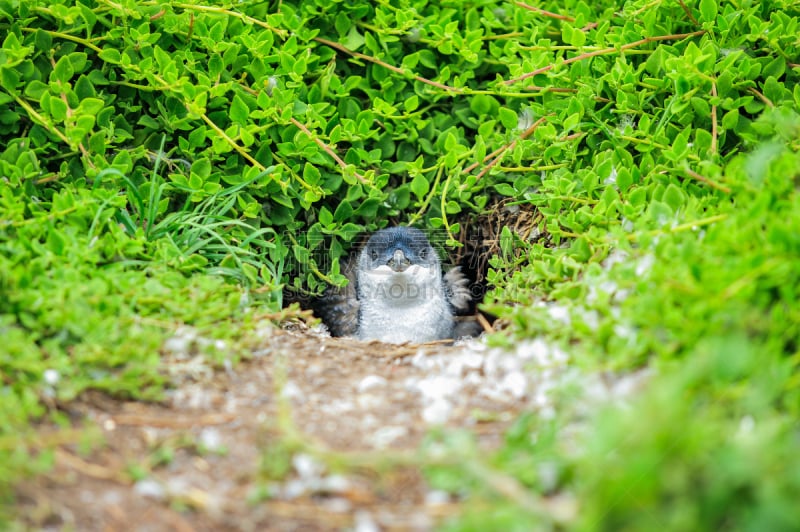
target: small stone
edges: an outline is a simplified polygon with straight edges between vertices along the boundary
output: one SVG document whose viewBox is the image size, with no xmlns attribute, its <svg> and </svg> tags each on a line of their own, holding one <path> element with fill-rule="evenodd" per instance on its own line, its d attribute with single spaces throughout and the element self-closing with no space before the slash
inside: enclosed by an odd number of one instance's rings
<svg viewBox="0 0 800 532">
<path fill-rule="evenodd" d="M 383 397 L 378 395 L 367 393 L 369 394 L 362 394 L 358 396 L 357 401 L 358 406 L 363 410 L 375 409 L 380 407 L 384 405 L 385 401 Z"/>
<path fill-rule="evenodd" d="M 409 431 L 408 428 L 401 426 L 386 426 L 379 429 L 369 437 L 367 439 L 371 446 L 380 449 L 386 448 L 398 439 L 407 435 Z"/>
<path fill-rule="evenodd" d="M 297 453 L 292 458 L 292 463 L 295 470 L 301 478 L 306 479 L 319 477 L 322 473 L 324 469 L 322 465 L 315 459 L 309 455 L 302 453 Z"/>
<path fill-rule="evenodd" d="M 427 399 L 438 399 L 450 396 L 458 392 L 461 387 L 461 383 L 460 379 L 442 375 L 430 377 L 419 381 L 416 386 L 420 393 Z"/>
<path fill-rule="evenodd" d="M 501 388 L 509 393 L 513 397 L 516 399 L 520 399 L 526 395 L 527 389 L 527 380 L 521 371 L 517 371 L 506 374 L 501 384 Z"/>
<path fill-rule="evenodd" d="M 218 451 L 222 446 L 222 438 L 220 432 L 216 428 L 208 427 L 202 430 L 199 437 L 200 443 L 206 449 L 210 451 Z"/>
<path fill-rule="evenodd" d="M 323 506 L 330 512 L 334 513 L 343 514 L 350 512 L 352 509 L 352 503 L 345 498 L 341 497 L 333 497 L 322 501 Z"/>
<path fill-rule="evenodd" d="M 566 325 L 571 325 L 571 319 L 568 307 L 552 304 L 548 306 L 548 314 L 553 320 L 558 321 Z"/>
<path fill-rule="evenodd" d="M 166 492 L 163 486 L 153 479 L 143 479 L 137 482 L 136 482 L 133 488 L 135 493 L 141 496 L 157 500 L 164 500 L 166 496 Z"/>
<path fill-rule="evenodd" d="M 379 532 L 380 530 L 371 513 L 365 510 L 358 510 L 355 515 L 354 532 Z"/>
<path fill-rule="evenodd" d="M 304 480 L 296 479 L 291 479 L 285 483 L 282 490 L 282 494 L 285 499 L 295 499 L 306 494 L 308 490 L 308 484 Z"/>
<path fill-rule="evenodd" d="M 53 369 L 46 369 L 43 374 L 44 381 L 48 384 L 52 386 L 56 385 L 60 379 L 60 375 L 58 371 Z"/>
<path fill-rule="evenodd" d="M 163 349 L 167 352 L 177 356 L 184 355 L 182 356 L 188 355 L 191 344 L 194 339 L 181 336 L 173 336 L 166 340 L 163 345 Z"/>
<path fill-rule="evenodd" d="M 301 399 L 305 398 L 305 395 L 301 389 L 297 384 L 292 381 L 287 381 L 283 387 L 281 391 L 281 397 L 285 399 Z"/>
<path fill-rule="evenodd" d="M 422 416 L 424 421 L 429 424 L 439 425 L 445 423 L 450 417 L 452 410 L 451 404 L 445 399 L 437 399 L 423 409 Z"/>
<path fill-rule="evenodd" d="M 385 378 L 375 375 L 368 375 L 362 379 L 358 385 L 357 389 L 359 393 L 363 393 L 377 388 L 381 388 L 387 385 L 387 381 Z"/>
<path fill-rule="evenodd" d="M 347 477 L 337 474 L 333 474 L 322 479 L 320 488 L 327 493 L 343 493 L 347 491 L 351 488 L 351 483 Z"/>
<path fill-rule="evenodd" d="M 432 490 L 427 492 L 425 496 L 425 505 L 440 505 L 447 504 L 451 500 L 450 494 L 445 491 L 441 490 Z"/>
</svg>

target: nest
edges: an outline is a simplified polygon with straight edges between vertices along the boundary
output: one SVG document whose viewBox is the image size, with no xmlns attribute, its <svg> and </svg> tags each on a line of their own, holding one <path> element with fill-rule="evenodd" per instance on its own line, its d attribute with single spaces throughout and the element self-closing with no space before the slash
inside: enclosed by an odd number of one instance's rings
<svg viewBox="0 0 800 532">
<path fill-rule="evenodd" d="M 542 227 L 543 216 L 534 205 L 527 203 L 517 203 L 511 198 L 502 198 L 494 202 L 485 213 L 478 216 L 472 215 L 462 221 L 460 233 L 457 238 L 462 245 L 455 253 L 453 257 L 454 264 L 460 265 L 463 271 L 476 283 L 485 285 L 490 258 L 500 253 L 500 239 L 503 228 L 507 227 L 523 241 L 533 243 L 542 243 L 547 246 L 551 245 L 551 235 Z M 521 254 L 524 250 L 518 249 L 516 253 Z"/>
</svg>

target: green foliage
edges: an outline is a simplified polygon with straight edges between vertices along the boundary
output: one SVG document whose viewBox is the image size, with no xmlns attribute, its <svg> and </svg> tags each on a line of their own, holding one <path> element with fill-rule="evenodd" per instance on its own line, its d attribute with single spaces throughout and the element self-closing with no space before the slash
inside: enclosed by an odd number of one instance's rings
<svg viewBox="0 0 800 532">
<path fill-rule="evenodd" d="M 796 494 L 800 488 L 800 461 L 796 458 L 798 390 L 796 386 L 789 392 L 779 384 L 788 381 L 795 369 L 784 361 L 770 356 L 770 351 L 737 332 L 727 336 L 705 339 L 686 355 L 692 363 L 665 369 L 664 374 L 634 409 L 625 412 L 610 407 L 595 420 L 591 438 L 585 441 L 585 454 L 576 462 L 575 469 L 584 473 L 576 482 L 585 505 L 579 528 L 586 530 L 644 530 L 657 526 L 672 530 L 705 530 L 727 528 L 746 530 L 792 530 L 796 528 Z"/>
<path fill-rule="evenodd" d="M 53 2 L 0 0 L 0 332 L 4 340 L 0 355 L 0 440 L 46 411 L 47 398 L 67 400 L 89 387 L 136 397 L 155 397 L 162 386 L 159 348 L 176 326 L 187 323 L 216 338 L 239 339 L 254 323 L 252 309 L 279 310 L 282 284 L 317 292 L 325 282 L 343 283 L 338 262 L 358 233 L 400 221 L 444 229 L 451 245 L 470 214 L 481 213 L 494 197 L 508 197 L 521 208 L 537 208 L 537 228 L 523 235 L 504 227 L 488 279 L 494 288 L 485 307 L 512 324 L 513 335 L 569 342 L 576 364 L 629 370 L 650 361 L 668 374 L 630 417 L 612 413 L 592 424 L 596 445 L 577 458 L 559 448 L 556 426 L 522 420 L 491 467 L 514 474 L 531 494 L 571 489 L 582 497 L 584 527 L 650 529 L 655 521 L 675 528 L 718 527 L 780 528 L 797 469 L 790 418 L 797 416 L 798 256 L 798 196 L 800 111 L 798 11 L 791 3 L 615 2 L 451 3 L 210 2 L 204 3 L 67 0 Z M 529 511 L 513 501 L 498 502 L 494 513 L 467 516 L 455 527 L 480 529 L 518 524 Z M 27 455 L 0 444 L 0 481 L 25 464 Z M 729 439 L 744 416 L 752 416 L 765 431 L 750 440 Z M 559 473 L 553 486 L 529 471 L 540 460 L 549 460 Z M 741 341 L 732 375 L 719 375 L 732 337 Z M 623 496 L 627 485 L 649 474 L 638 499 Z M 781 462 L 789 473 L 761 482 L 759 464 L 771 472 Z M 698 433 L 671 448 L 669 437 L 687 428 Z M 567 309 L 570 321 L 558 320 L 541 300 Z M 651 474 L 659 456 L 670 466 L 670 477 Z M 592 472 L 593 459 L 615 473 L 611 479 Z M 617 447 L 624 451 L 622 461 L 607 451 Z M 641 504 L 654 522 L 635 514 Z M 463 489 L 483 494 L 478 481 Z"/>
</svg>

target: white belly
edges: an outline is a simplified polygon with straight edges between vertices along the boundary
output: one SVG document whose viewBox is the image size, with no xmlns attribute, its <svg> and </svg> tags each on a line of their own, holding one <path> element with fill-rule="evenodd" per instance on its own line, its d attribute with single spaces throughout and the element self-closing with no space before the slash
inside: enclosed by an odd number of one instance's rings
<svg viewBox="0 0 800 532">
<path fill-rule="evenodd" d="M 399 343 L 410 342 L 417 343 L 449 338 L 452 336 L 453 318 L 449 305 L 443 292 L 440 272 L 428 272 L 429 268 L 422 268 L 408 275 L 402 274 L 385 275 L 366 275 L 359 278 L 359 299 L 360 305 L 359 338 L 366 340 L 378 340 L 391 343 Z"/>
</svg>

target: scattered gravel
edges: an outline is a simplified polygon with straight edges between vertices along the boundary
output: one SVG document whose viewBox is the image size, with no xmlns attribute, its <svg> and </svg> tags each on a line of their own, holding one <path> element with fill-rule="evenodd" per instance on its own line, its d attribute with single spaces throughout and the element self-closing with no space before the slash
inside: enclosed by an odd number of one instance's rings
<svg viewBox="0 0 800 532">
<path fill-rule="evenodd" d="M 125 528 L 126 523 L 141 523 L 141 529 L 258 530 L 429 530 L 464 503 L 444 492 L 429 489 L 416 467 L 331 469 L 314 454 L 301 449 L 282 456 L 279 418 L 288 413 L 293 429 L 315 448 L 359 457 L 361 453 L 418 450 L 431 427 L 469 428 L 487 451 L 501 444 L 504 432 L 523 410 L 549 419 L 561 408 L 557 393 L 567 386 L 580 392 L 575 415 L 586 418 L 602 402 L 628 403 L 647 382 L 648 373 L 587 375 L 570 366 L 566 352 L 540 339 L 521 342 L 511 349 L 488 346 L 484 339 L 463 341 L 453 345 L 389 345 L 326 337 L 324 332 L 292 332 L 265 329 L 252 360 L 224 369 L 215 369 L 204 352 L 226 346 L 200 338 L 190 327 L 181 328 L 163 347 L 166 372 L 176 384 L 163 403 L 128 402 L 93 393 L 72 405 L 72 417 L 100 426 L 107 443 L 85 458 L 57 461 L 51 482 L 44 481 L 20 491 L 42 508 L 50 508 L 57 516 L 22 506 L 20 515 L 40 516 L 28 523 L 35 530 L 52 521 L 67 529 Z M 536 473 L 544 487 L 557 485 L 556 464 L 541 462 Z M 291 471 L 267 477 L 261 464 L 275 455 L 278 462 L 291 460 Z M 583 427 L 578 419 L 560 432 L 575 443 Z M 566 514 L 575 513 L 574 500 L 551 500 L 554 509 Z M 131 464 L 139 464 L 143 478 L 129 482 Z M 743 432 L 753 423 L 742 421 Z M 175 507 L 191 509 L 176 514 Z"/>
</svg>

